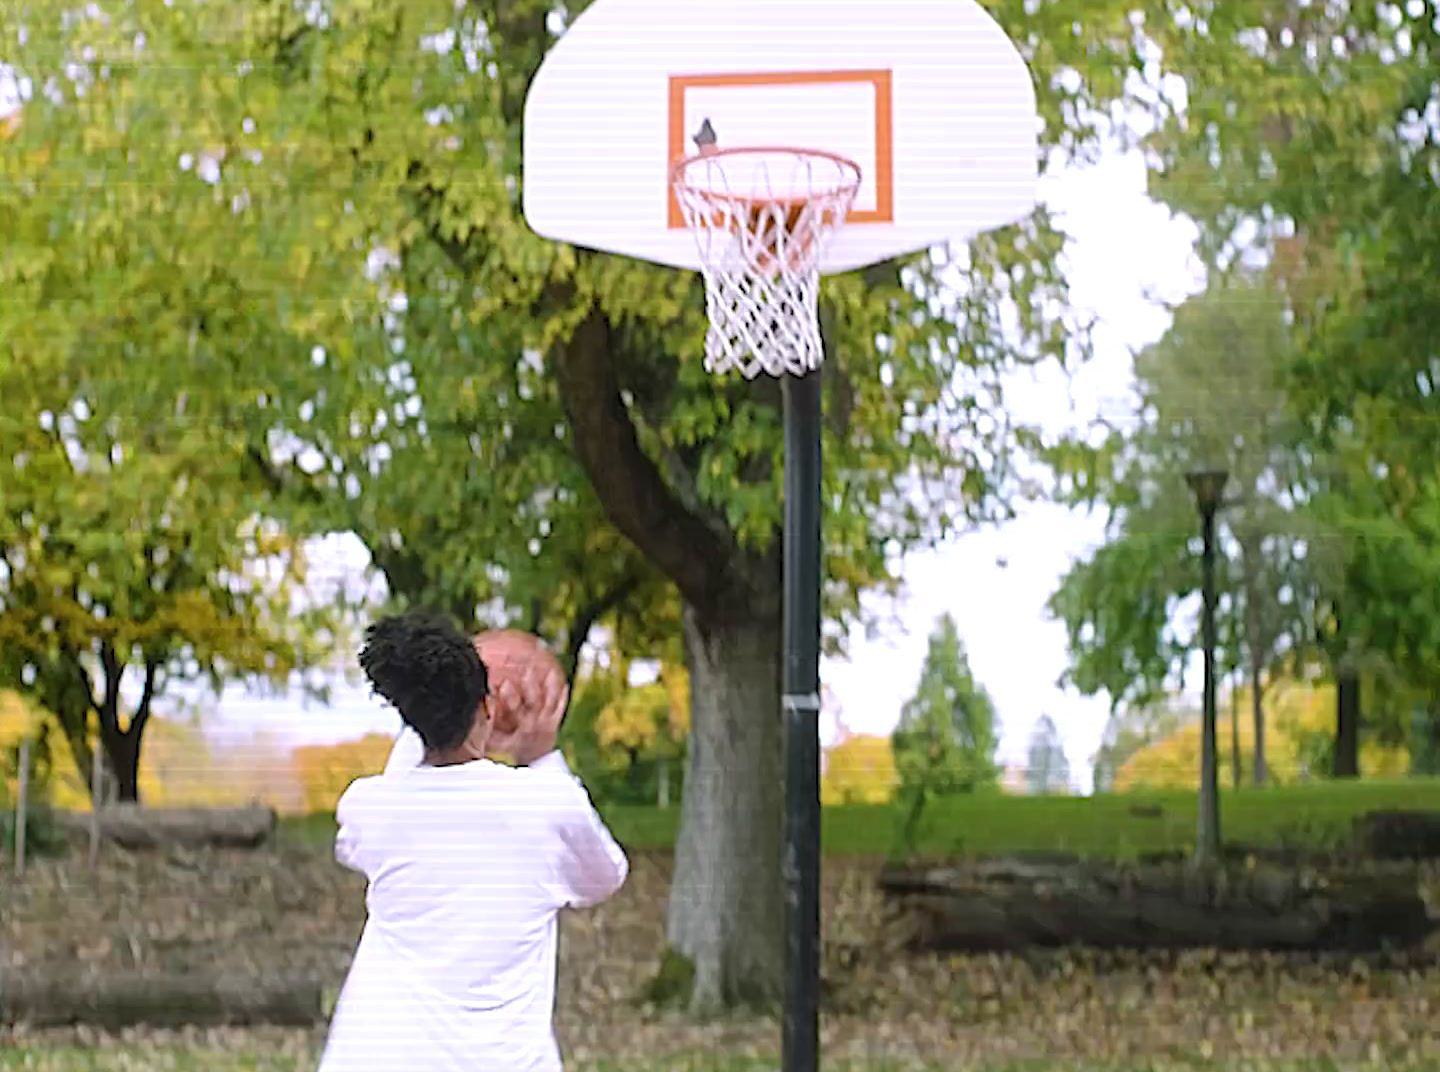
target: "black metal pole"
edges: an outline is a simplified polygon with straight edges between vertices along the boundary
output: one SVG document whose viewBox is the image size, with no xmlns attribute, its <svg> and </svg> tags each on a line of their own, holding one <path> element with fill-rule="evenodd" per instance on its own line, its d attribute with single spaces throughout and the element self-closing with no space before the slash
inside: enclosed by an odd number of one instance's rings
<svg viewBox="0 0 1440 1072">
<path fill-rule="evenodd" d="M 1204 649 L 1202 755 L 1198 844 L 1200 858 L 1212 861 L 1219 860 L 1220 830 L 1218 787 L 1216 668 L 1216 618 L 1215 535 L 1216 504 L 1206 503 L 1201 506 L 1203 545 L 1202 556 L 1203 578 L 1203 643 Z"/>
<path fill-rule="evenodd" d="M 821 404 L 819 371 L 800 377 L 786 376 L 783 381 L 785 445 L 783 558 L 784 618 L 783 708 L 785 753 L 784 883 L 785 887 L 786 960 L 782 1049 L 783 1072 L 817 1072 L 819 1039 L 818 1010 L 820 914 L 819 897 L 820 855 L 820 808 L 819 689 L 821 554 Z"/>
</svg>

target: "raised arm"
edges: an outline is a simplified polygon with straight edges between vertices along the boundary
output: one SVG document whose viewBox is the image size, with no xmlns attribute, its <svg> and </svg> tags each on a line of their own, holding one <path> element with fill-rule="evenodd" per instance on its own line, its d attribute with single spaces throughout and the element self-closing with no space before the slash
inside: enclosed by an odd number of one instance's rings
<svg viewBox="0 0 1440 1072">
<path fill-rule="evenodd" d="M 605 901 L 620 889 L 628 875 L 629 866 L 627 857 L 596 811 L 582 783 L 570 771 L 561 753 L 557 749 L 529 765 L 531 769 L 563 777 L 568 783 L 563 790 L 564 805 L 559 812 L 557 825 L 560 859 L 557 871 L 564 905 L 577 908 L 591 907 Z"/>
<path fill-rule="evenodd" d="M 346 868 L 368 875 L 367 864 L 361 838 L 363 807 L 360 799 L 361 793 L 356 787 L 357 783 L 353 783 L 340 798 L 336 808 L 337 832 L 335 846 L 335 855 L 338 862 Z"/>
<path fill-rule="evenodd" d="M 397 737 L 391 753 L 384 769 L 384 773 L 389 774 L 394 772 L 413 769 L 421 764 L 424 756 L 424 746 L 418 734 L 406 725 Z"/>
</svg>

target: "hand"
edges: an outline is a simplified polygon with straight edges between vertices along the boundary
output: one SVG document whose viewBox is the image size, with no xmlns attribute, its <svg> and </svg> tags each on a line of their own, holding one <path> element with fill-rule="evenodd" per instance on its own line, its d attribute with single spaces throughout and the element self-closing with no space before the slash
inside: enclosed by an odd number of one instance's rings
<svg viewBox="0 0 1440 1072">
<path fill-rule="evenodd" d="M 554 749 L 557 734 L 568 705 L 569 688 L 559 664 L 554 664 L 541 674 L 528 675 L 518 683 L 510 678 L 498 683 L 494 694 L 495 724 L 486 750 L 488 755 L 506 755 L 521 765 L 528 765 Z"/>
</svg>

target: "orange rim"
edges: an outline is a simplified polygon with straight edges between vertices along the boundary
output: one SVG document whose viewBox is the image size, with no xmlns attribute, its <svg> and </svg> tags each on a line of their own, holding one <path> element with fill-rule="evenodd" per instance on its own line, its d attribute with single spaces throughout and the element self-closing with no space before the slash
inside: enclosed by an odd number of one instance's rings
<svg viewBox="0 0 1440 1072">
<path fill-rule="evenodd" d="M 858 190 L 862 180 L 862 172 L 858 163 L 840 154 L 824 150 L 798 148 L 789 146 L 752 146 L 748 147 L 715 150 L 708 153 L 692 154 L 676 162 L 671 169 L 672 185 L 695 196 L 739 206 L 774 205 L 796 208 L 827 197 L 831 197 Z M 781 198 L 777 197 L 749 197 L 706 190 L 685 181 L 683 175 L 687 169 L 703 161 L 713 161 L 727 157 L 750 156 L 764 154 L 789 154 L 798 159 L 818 159 L 831 161 L 850 174 L 849 180 L 838 183 L 832 188 L 806 196 Z"/>
</svg>

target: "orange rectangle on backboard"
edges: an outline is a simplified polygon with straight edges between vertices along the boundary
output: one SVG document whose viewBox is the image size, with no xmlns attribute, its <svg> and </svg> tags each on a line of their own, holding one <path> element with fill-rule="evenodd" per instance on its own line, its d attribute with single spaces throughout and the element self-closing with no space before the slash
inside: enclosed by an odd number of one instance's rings
<svg viewBox="0 0 1440 1072">
<path fill-rule="evenodd" d="M 874 87 L 874 161 L 858 160 L 864 180 L 873 184 L 874 207 L 851 209 L 846 223 L 892 223 L 894 214 L 893 73 L 888 70 L 855 70 L 674 75 L 670 77 L 667 170 L 692 153 L 687 148 L 686 93 L 693 88 L 710 88 L 858 84 Z M 668 225 L 672 229 L 684 228 L 685 222 L 667 172 Z M 834 146 L 796 141 L 794 148 L 836 152 Z M 724 143 L 725 148 L 741 148 L 745 146 Z"/>
</svg>

